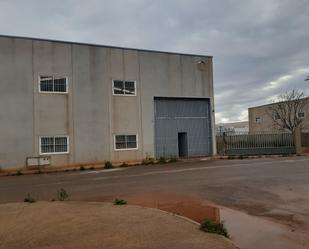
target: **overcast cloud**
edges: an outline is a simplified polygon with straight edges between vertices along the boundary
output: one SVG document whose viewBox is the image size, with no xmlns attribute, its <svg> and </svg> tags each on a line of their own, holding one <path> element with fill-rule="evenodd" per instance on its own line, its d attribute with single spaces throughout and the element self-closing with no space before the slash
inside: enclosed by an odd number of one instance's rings
<svg viewBox="0 0 309 249">
<path fill-rule="evenodd" d="M 35 0 L 0 0 L 0 34 L 37 37 L 120 46 L 210 55 L 214 56 L 214 69 L 216 112 L 217 122 L 238 121 L 247 119 L 247 108 L 257 105 L 269 103 L 273 97 L 290 89 L 299 89 L 305 91 L 309 95 L 309 82 L 303 81 L 309 73 L 309 0 L 303 0 L 188 0 L 128 0 L 124 1 L 80 0 L 55 0 L 51 1 Z"/>
</svg>

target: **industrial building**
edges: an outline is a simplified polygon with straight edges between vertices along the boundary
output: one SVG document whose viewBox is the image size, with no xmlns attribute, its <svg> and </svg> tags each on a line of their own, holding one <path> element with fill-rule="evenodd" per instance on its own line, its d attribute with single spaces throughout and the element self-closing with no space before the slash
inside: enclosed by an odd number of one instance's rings
<svg viewBox="0 0 309 249">
<path fill-rule="evenodd" d="M 276 103 L 272 103 L 272 104 L 263 105 L 249 108 L 248 110 L 249 122 L 249 132 L 251 133 L 268 132 L 281 132 L 283 131 L 279 127 L 275 125 L 273 120 L 271 111 L 271 107 L 276 105 Z M 296 113 L 297 117 L 303 119 L 303 121 L 301 127 L 304 130 L 309 130 L 309 98 L 306 98 L 302 99 L 305 103 L 303 110 L 302 110 L 298 113 Z"/>
<path fill-rule="evenodd" d="M 147 157 L 179 157 L 210 156 L 216 153 L 215 144 L 212 56 L 183 54 L 69 42 L 30 38 L 6 36 L 0 36 L 0 167 L 4 169 L 25 167 L 35 165 L 60 165 L 83 164 L 108 161 L 137 161 Z"/>
</svg>

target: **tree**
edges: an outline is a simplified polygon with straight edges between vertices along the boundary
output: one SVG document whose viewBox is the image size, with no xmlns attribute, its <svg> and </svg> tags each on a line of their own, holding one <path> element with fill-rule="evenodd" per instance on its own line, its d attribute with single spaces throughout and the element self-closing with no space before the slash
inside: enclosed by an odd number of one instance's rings
<svg viewBox="0 0 309 249">
<path fill-rule="evenodd" d="M 296 90 L 291 91 L 286 93 L 279 96 L 273 104 L 269 106 L 268 113 L 272 120 L 274 125 L 278 128 L 283 131 L 287 131 L 293 133 L 294 133 L 297 128 L 301 128 L 301 126 L 304 120 L 300 114 L 303 113 L 306 102 L 306 99 L 303 92 L 300 92 Z"/>
</svg>

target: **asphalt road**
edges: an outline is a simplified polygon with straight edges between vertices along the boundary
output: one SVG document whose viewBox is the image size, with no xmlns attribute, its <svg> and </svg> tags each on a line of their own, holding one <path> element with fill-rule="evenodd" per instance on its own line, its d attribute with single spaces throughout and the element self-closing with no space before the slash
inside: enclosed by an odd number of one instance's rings
<svg viewBox="0 0 309 249">
<path fill-rule="evenodd" d="M 71 200 L 92 200 L 115 196 L 120 197 L 129 194 L 153 192 L 179 193 L 210 201 L 216 204 L 244 211 L 252 215 L 269 217 L 281 223 L 304 230 L 309 231 L 309 157 L 285 157 L 279 158 L 240 160 L 229 160 L 182 162 L 172 164 L 134 167 L 108 170 L 81 171 L 60 173 L 0 177 L 0 203 L 23 201 L 24 197 L 29 193 L 38 200 L 50 200 L 55 197 L 57 190 L 63 188 L 67 190 Z"/>
</svg>

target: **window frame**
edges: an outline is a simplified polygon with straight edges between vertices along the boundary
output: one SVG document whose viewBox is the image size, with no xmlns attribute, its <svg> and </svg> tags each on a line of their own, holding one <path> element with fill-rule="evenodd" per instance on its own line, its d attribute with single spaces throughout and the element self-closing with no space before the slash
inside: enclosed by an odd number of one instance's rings
<svg viewBox="0 0 309 249">
<path fill-rule="evenodd" d="M 113 79 L 112 82 L 112 95 L 115 96 L 121 96 L 132 97 L 137 96 L 137 81 L 135 80 L 127 80 Z M 124 84 L 124 89 L 125 91 L 125 82 L 134 82 L 134 94 L 127 94 L 124 92 L 124 94 L 115 94 L 114 89 L 115 89 L 114 84 L 115 81 L 122 81 Z"/>
<path fill-rule="evenodd" d="M 56 94 L 68 94 L 69 86 L 68 88 L 69 82 L 69 77 L 67 76 L 63 77 L 59 76 L 53 76 L 43 75 L 39 75 L 38 78 L 38 89 L 39 93 Z M 53 91 L 42 91 L 41 88 L 41 77 L 52 77 L 53 81 Z M 54 79 L 56 78 L 62 78 L 66 79 L 66 90 L 65 92 L 55 91 L 54 90 Z"/>
<path fill-rule="evenodd" d="M 70 147 L 69 149 L 70 144 L 69 137 L 68 135 L 59 135 L 53 136 L 46 135 L 42 136 L 39 136 L 39 154 L 42 155 L 54 155 L 69 154 L 70 152 Z M 54 152 L 42 152 L 42 148 L 41 145 L 42 147 L 41 140 L 43 138 L 53 138 L 54 140 L 54 145 L 53 143 L 54 148 Z M 67 149 L 67 151 L 65 152 L 55 152 L 55 138 L 66 138 L 67 140 L 67 145 L 66 143 Z"/>
<path fill-rule="evenodd" d="M 257 124 L 261 124 L 262 122 L 262 118 L 260 117 L 255 117 L 255 123 Z"/>
<path fill-rule="evenodd" d="M 303 112 L 299 112 L 297 113 L 297 117 L 300 119 L 304 119 L 305 117 L 306 116 L 304 110 Z M 304 115 L 302 116 L 298 115 L 300 114 Z"/>
<path fill-rule="evenodd" d="M 114 143 L 113 141 L 114 147 L 114 151 L 134 151 L 138 150 L 138 134 L 114 134 L 113 137 Z M 136 148 L 127 148 L 117 149 L 116 146 L 116 136 L 136 136 Z"/>
</svg>

